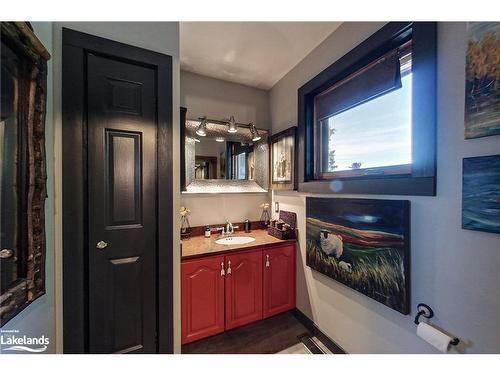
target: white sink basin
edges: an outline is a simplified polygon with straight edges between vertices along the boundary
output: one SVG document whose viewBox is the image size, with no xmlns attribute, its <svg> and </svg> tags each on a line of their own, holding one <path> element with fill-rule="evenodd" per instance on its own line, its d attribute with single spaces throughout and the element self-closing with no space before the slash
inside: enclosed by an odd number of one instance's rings
<svg viewBox="0 0 500 375">
<path fill-rule="evenodd" d="M 256 240 L 255 239 L 254 237 L 244 236 L 235 236 L 233 237 L 226 237 L 216 240 L 217 245 L 218 244 L 225 245 L 237 245 L 250 243 Z"/>
</svg>

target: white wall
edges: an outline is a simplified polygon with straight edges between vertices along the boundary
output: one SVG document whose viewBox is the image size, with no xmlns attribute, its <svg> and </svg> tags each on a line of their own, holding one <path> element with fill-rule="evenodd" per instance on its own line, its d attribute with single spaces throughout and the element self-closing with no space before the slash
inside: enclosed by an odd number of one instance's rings
<svg viewBox="0 0 500 375">
<path fill-rule="evenodd" d="M 58 338 L 57 351 L 62 353 L 62 210 L 62 161 L 61 110 L 61 78 L 62 27 L 68 28 L 166 54 L 172 56 L 173 62 L 173 162 L 174 169 L 173 174 L 174 211 L 173 246 L 174 314 L 174 347 L 176 352 L 180 352 L 180 253 L 179 249 L 180 235 L 178 212 L 180 197 L 179 186 L 180 182 L 179 171 L 179 72 L 179 22 L 55 22 L 53 26 L 54 53 L 53 57 L 54 71 L 54 115 L 55 135 L 54 142 L 55 164 L 55 172 L 56 248 L 56 300 L 57 334 Z"/>
<path fill-rule="evenodd" d="M 214 119 L 223 119 L 233 115 L 236 121 L 242 123 L 252 122 L 259 128 L 270 129 L 269 95 L 267 91 L 196 74 L 191 72 L 181 71 L 180 86 L 180 105 L 187 108 L 187 118 L 196 118 L 204 116 Z M 251 220 L 259 220 L 261 212 L 259 206 L 262 203 L 271 201 L 268 193 L 262 194 L 183 194 L 181 198 L 181 204 L 191 209 L 189 218 L 191 226 L 199 226 L 209 224 L 220 224 L 229 220 L 238 222 L 247 218 Z"/>
<path fill-rule="evenodd" d="M 46 122 L 45 126 L 46 132 L 46 147 L 47 179 L 47 198 L 45 204 L 45 213 L 46 217 L 45 221 L 46 235 L 46 294 L 36 300 L 4 326 L 2 330 L 9 330 L 14 329 L 19 330 L 20 335 L 24 334 L 30 337 L 40 337 L 42 334 L 49 338 L 50 342 L 46 353 L 54 353 L 56 349 L 55 316 L 54 309 L 54 213 L 54 167 L 53 136 L 54 128 L 53 124 L 52 75 L 52 60 L 48 61 Z M 48 51 L 52 54 L 52 28 L 50 23 L 46 22 L 31 22 L 35 33 L 44 45 Z"/>
<path fill-rule="evenodd" d="M 500 136 L 471 140 L 463 140 L 465 55 L 466 39 L 464 23 L 440 23 L 438 29 L 438 88 L 437 197 L 360 196 L 370 198 L 410 199 L 411 203 L 411 300 L 412 316 L 405 316 L 312 270 L 305 265 L 305 193 L 275 193 L 274 199 L 279 201 L 282 209 L 296 211 L 298 215 L 300 254 L 297 264 L 297 307 L 315 321 L 319 328 L 350 353 L 435 353 L 434 349 L 415 335 L 414 315 L 417 302 L 425 302 L 433 308 L 436 315 L 432 322 L 462 339 L 460 350 L 469 353 L 500 353 L 500 336 L 497 329 L 500 324 L 498 289 L 500 282 L 500 235 L 461 229 L 461 211 L 462 157 L 500 154 Z M 270 94 L 272 129 L 275 133 L 297 123 L 297 89 L 302 85 L 381 27 L 383 23 L 345 23 L 272 88 Z"/>
</svg>

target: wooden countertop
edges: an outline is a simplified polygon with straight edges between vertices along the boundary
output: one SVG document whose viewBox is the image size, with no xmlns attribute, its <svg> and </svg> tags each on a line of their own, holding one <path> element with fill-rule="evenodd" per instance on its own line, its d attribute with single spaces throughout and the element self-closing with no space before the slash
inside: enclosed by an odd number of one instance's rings
<svg viewBox="0 0 500 375">
<path fill-rule="evenodd" d="M 269 235 L 265 229 L 257 229 L 250 232 L 251 233 L 237 232 L 233 235 L 234 237 L 243 236 L 248 236 L 253 237 L 257 240 L 247 244 L 227 245 L 221 245 L 214 242 L 221 237 L 217 234 L 212 234 L 211 238 L 206 238 L 203 236 L 195 236 L 181 241 L 181 260 L 204 256 L 214 255 L 237 250 L 244 250 L 271 245 L 296 241 L 295 239 L 291 240 L 282 240 Z"/>
</svg>

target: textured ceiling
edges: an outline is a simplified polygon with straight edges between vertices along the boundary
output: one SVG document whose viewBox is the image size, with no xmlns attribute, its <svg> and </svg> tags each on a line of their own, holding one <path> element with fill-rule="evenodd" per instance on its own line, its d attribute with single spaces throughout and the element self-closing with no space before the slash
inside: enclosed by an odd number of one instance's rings
<svg viewBox="0 0 500 375">
<path fill-rule="evenodd" d="M 203 75 L 268 90 L 339 26 L 341 22 L 180 22 L 180 49 L 181 69 Z"/>
</svg>

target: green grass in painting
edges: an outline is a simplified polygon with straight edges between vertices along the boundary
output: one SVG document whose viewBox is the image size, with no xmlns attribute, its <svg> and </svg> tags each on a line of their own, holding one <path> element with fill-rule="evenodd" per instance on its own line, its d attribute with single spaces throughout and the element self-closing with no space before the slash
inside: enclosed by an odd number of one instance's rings
<svg viewBox="0 0 500 375">
<path fill-rule="evenodd" d="M 307 244 L 307 252 L 306 257 L 307 265 L 316 270 L 376 300 L 404 313 L 407 305 L 405 289 L 404 267 L 401 250 L 396 248 L 371 248 L 344 243 L 344 251 L 351 254 L 354 260 L 352 271 L 345 270 L 339 266 L 339 262 L 334 258 L 326 255 L 320 248 L 317 241 L 308 239 Z"/>
</svg>

